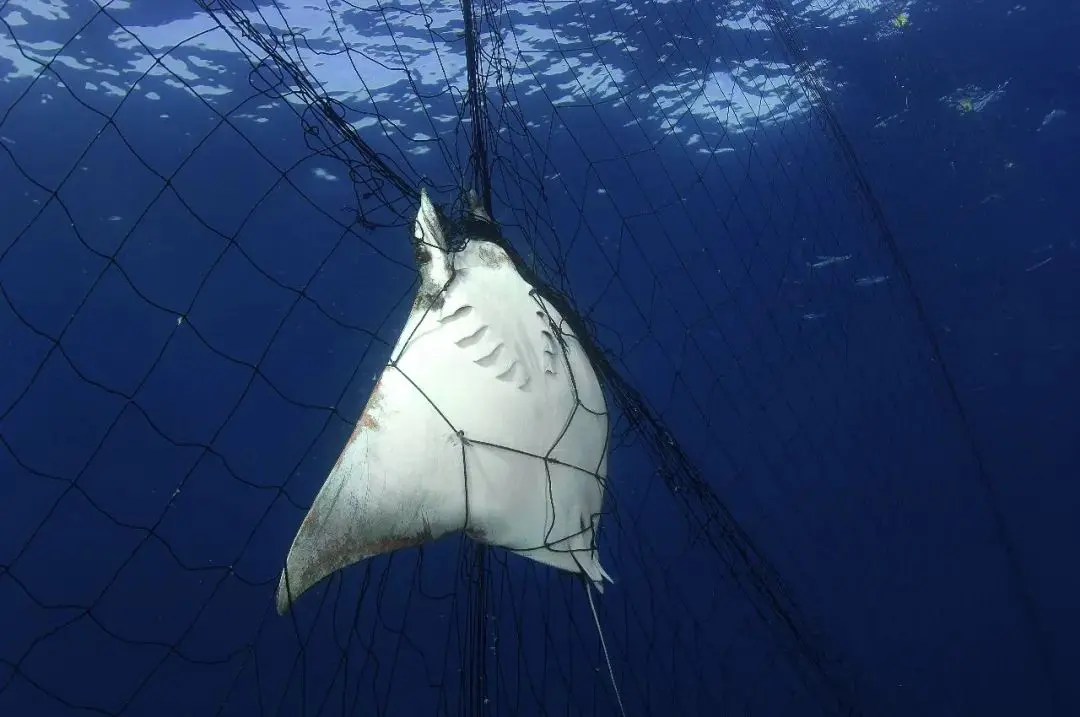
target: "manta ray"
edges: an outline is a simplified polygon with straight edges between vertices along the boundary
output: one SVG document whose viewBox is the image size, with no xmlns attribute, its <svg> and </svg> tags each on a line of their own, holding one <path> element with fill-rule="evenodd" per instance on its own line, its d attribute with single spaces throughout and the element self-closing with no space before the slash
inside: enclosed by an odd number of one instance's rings
<svg viewBox="0 0 1080 717">
<path fill-rule="evenodd" d="M 588 586 L 600 592 L 611 579 L 599 562 L 595 536 L 604 498 L 608 460 L 609 416 L 601 383 L 584 347 L 564 316 L 520 272 L 496 226 L 472 192 L 464 248 L 450 249 L 451 225 L 422 190 L 411 243 L 421 279 L 409 315 L 359 419 L 293 539 L 277 589 L 277 610 L 283 615 L 304 592 L 334 572 L 375 555 L 424 544 L 459 530 L 483 544 L 504 548 L 526 558 L 583 577 L 598 630 L 599 622 Z"/>
<path fill-rule="evenodd" d="M 608 457 L 608 412 L 600 382 L 580 343 L 563 316 L 524 279 L 493 231 L 467 237 L 463 250 L 450 252 L 446 220 L 423 191 L 413 231 L 413 248 L 420 275 L 419 287 L 404 327 L 354 429 L 299 528 L 289 551 L 277 593 L 277 609 L 284 614 L 299 595 L 332 573 L 374 555 L 423 544 L 460 530 L 475 540 L 507 549 L 535 561 L 587 577 L 599 590 L 610 579 L 598 560 L 595 535 L 604 495 Z M 473 225 L 494 225 L 477 202 L 472 209 Z"/>
</svg>

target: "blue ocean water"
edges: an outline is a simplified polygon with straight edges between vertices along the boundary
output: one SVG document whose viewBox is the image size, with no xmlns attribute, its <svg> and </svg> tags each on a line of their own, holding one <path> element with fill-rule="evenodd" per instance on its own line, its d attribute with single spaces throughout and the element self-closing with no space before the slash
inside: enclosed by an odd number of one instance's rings
<svg viewBox="0 0 1080 717">
<path fill-rule="evenodd" d="M 1070 557 L 1079 540 L 1074 526 L 1080 305 L 1076 147 L 1079 70 L 1066 54 L 1080 14 L 1047 4 L 797 3 L 795 23 L 911 274 L 908 286 L 823 122 L 798 87 L 783 45 L 749 3 L 506 4 L 517 92 L 494 137 L 496 217 L 540 265 L 592 320 L 599 342 L 648 398 L 860 680 L 868 714 L 1070 714 L 1079 701 Z M 407 234 L 413 205 L 339 160 L 299 99 L 267 97 L 276 69 L 250 67 L 254 45 L 229 35 L 196 6 L 14 0 L 0 5 L 0 187 L 0 320 L 5 343 L 0 395 L 0 714 L 436 714 L 458 710 L 469 644 L 461 633 L 468 589 L 458 542 L 375 560 L 306 598 L 291 620 L 273 615 L 273 588 L 295 528 L 357 419 L 412 299 L 414 274 Z M 699 544 L 640 443 L 612 453 L 614 507 L 601 530 L 601 555 L 616 580 L 599 603 L 628 713 L 810 714 L 813 705 L 774 661 L 792 646 L 775 644 Z M 463 64 L 457 3 L 376 4 L 361 8 L 279 3 L 248 15 L 257 28 L 294 26 L 308 38 L 292 47 L 324 91 L 350 105 L 345 118 L 409 180 L 452 202 L 466 156 L 468 126 L 456 123 Z M 584 599 L 546 571 L 497 552 L 487 615 L 492 714 L 615 713 Z M 936 340 L 964 413 L 959 414 L 931 342 Z M 356 227 L 358 203 L 365 221 L 388 225 L 370 233 Z"/>
</svg>

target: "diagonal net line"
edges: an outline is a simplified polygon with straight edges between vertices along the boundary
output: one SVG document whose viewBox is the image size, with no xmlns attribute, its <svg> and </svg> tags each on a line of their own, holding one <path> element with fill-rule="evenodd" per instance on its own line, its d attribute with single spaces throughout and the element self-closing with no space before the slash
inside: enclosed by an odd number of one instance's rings
<svg viewBox="0 0 1080 717">
<path fill-rule="evenodd" d="M 491 177 L 491 209 L 520 257 L 524 274 L 588 342 L 612 404 L 611 466 L 598 548 L 618 580 L 600 606 L 622 698 L 635 714 L 747 712 L 882 713 L 891 707 L 866 689 L 795 596 L 816 586 L 796 545 L 767 538 L 783 522 L 816 527 L 801 501 L 840 472 L 883 483 L 908 465 L 910 446 L 942 440 L 927 348 L 906 295 L 886 281 L 872 312 L 846 308 L 856 277 L 847 263 L 812 281 L 807 266 L 820 254 L 862 253 L 884 276 L 893 264 L 857 238 L 872 234 L 873 216 L 841 181 L 828 137 L 810 122 L 781 122 L 769 97 L 795 94 L 773 75 L 756 84 L 744 73 L 762 50 L 752 8 L 735 3 L 535 3 L 530 10 L 490 1 L 472 7 L 481 29 L 471 81 L 459 70 L 464 53 L 440 3 L 325 4 L 331 39 L 290 24 L 289 6 L 214 2 L 201 5 L 202 29 L 163 50 L 144 28 L 126 26 L 118 3 L 93 5 L 45 60 L 35 38 L 5 19 L 4 31 L 36 69 L 0 112 L 0 135 L 23 133 L 32 100 L 46 87 L 95 123 L 93 134 L 57 175 L 38 169 L 20 141 L 2 144 L 3 172 L 40 199 L 17 225 L 4 224 L 0 292 L 16 341 L 38 352 L 1 392 L 0 437 L 19 489 L 35 496 L 0 555 L 1 598 L 29 617 L 0 654 L 0 702 L 75 714 L 151 714 L 163 704 L 194 714 L 616 713 L 581 585 L 501 551 L 484 553 L 459 540 L 383 556 L 334 577 L 285 620 L 273 615 L 271 596 L 289 538 L 351 429 L 417 287 L 407 237 L 421 183 L 455 199 L 477 168 L 474 149 L 482 140 Z M 166 76 L 211 123 L 171 166 L 142 145 L 132 90 L 107 110 L 87 99 L 65 58 L 93 33 L 118 34 L 147 58 L 129 88 Z M 148 190 L 126 231 L 104 248 L 81 203 L 81 168 L 99 145 L 114 148 Z M 64 243 L 93 264 L 56 319 L 18 277 L 53 265 L 30 249 L 59 226 Z M 30 415 L 49 406 L 66 375 L 92 397 L 58 402 L 59 410 L 86 409 L 93 439 L 57 458 L 27 435 Z M 173 61 L 213 40 L 227 47 L 253 88 L 245 98 L 214 99 L 179 71 Z M 129 305 L 148 312 L 147 359 L 115 374 L 86 341 Z M 147 268 L 151 237 L 183 221 L 203 264 Z M 366 76 L 372 59 L 399 72 L 425 131 L 403 127 L 397 107 Z M 267 101 L 276 120 L 298 120 L 303 149 L 283 153 L 253 128 L 246 115 Z M 72 551 L 64 527 L 107 558 L 64 582 L 47 577 L 50 557 Z M 245 193 L 207 172 L 226 142 L 239 146 L 252 189 Z M 346 100 L 319 83 L 318 60 L 343 57 L 353 66 L 358 89 Z M 338 205 L 304 181 L 312 166 L 333 166 L 349 184 Z M 296 267 L 274 260 L 265 233 L 275 222 L 305 239 L 290 246 Z M 74 646 L 119 665 L 107 679 L 72 679 L 69 659 L 89 671 Z M 911 417 L 912 433 L 878 437 L 850 427 L 900 414 Z M 158 497 L 128 505 L 117 499 L 119 482 L 149 481 Z M 161 453 L 132 468 L 119 457 L 137 438 Z M 484 87 L 483 123 L 470 121 L 464 99 L 468 85 Z M 437 60 L 439 83 L 410 67 L 418 46 Z M 377 56 L 356 46 L 356 27 L 389 40 Z M 823 305 L 842 318 L 826 329 L 801 314 Z M 182 415 L 186 390 L 214 406 L 203 415 Z M 170 267 L 191 280 L 185 292 L 159 289 Z M 619 175 L 647 190 L 599 193 Z M 148 619 L 171 594 L 184 605 Z M 715 150 L 702 161 L 687 133 Z M 288 226 L 285 203 L 310 224 Z M 890 341 L 867 348 L 884 324 Z M 134 471 L 168 467 L 159 480 Z M 641 56 L 667 60 L 638 67 Z"/>
</svg>

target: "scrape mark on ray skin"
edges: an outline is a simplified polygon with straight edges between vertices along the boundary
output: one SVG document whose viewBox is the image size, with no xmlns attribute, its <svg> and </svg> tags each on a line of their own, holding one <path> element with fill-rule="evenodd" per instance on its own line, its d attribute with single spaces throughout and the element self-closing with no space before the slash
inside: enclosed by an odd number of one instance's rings
<svg viewBox="0 0 1080 717">
<path fill-rule="evenodd" d="M 405 535 L 391 536 L 381 541 L 372 543 L 368 546 L 368 550 L 373 554 L 380 554 L 404 548 L 415 547 L 423 544 L 433 539 L 433 533 L 431 528 L 427 521 L 423 520 L 423 528 L 417 533 L 413 535 Z"/>
<path fill-rule="evenodd" d="M 374 414 L 380 409 L 383 396 L 381 389 L 381 376 L 379 380 L 374 386 L 373 391 L 356 427 L 351 435 L 347 444 L 352 442 L 361 429 L 366 429 L 377 430 L 380 426 Z"/>
<path fill-rule="evenodd" d="M 375 414 L 381 407 L 383 395 L 381 388 L 382 377 L 376 383 L 366 406 L 333 466 L 332 471 L 337 469 L 343 457 L 363 430 L 376 431 L 381 427 Z"/>
</svg>

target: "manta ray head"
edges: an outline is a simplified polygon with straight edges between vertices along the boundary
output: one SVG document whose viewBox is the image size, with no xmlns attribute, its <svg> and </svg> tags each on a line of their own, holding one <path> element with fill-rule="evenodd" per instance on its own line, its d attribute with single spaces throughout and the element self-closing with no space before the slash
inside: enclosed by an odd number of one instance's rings
<svg viewBox="0 0 1080 717">
<path fill-rule="evenodd" d="M 414 258 L 422 283 L 418 297 L 419 301 L 429 304 L 445 289 L 456 270 L 477 266 L 495 268 L 514 265 L 514 253 L 475 190 L 470 189 L 465 196 L 465 210 L 458 219 L 450 219 L 430 198 L 422 187 L 419 207 L 414 224 L 412 243 Z"/>
<path fill-rule="evenodd" d="M 439 209 L 431 201 L 425 189 L 421 189 L 420 205 L 414 222 L 412 244 L 414 257 L 422 282 L 421 294 L 430 289 L 440 290 L 449 281 L 452 267 L 451 256 L 448 240 L 448 221 Z"/>
</svg>

